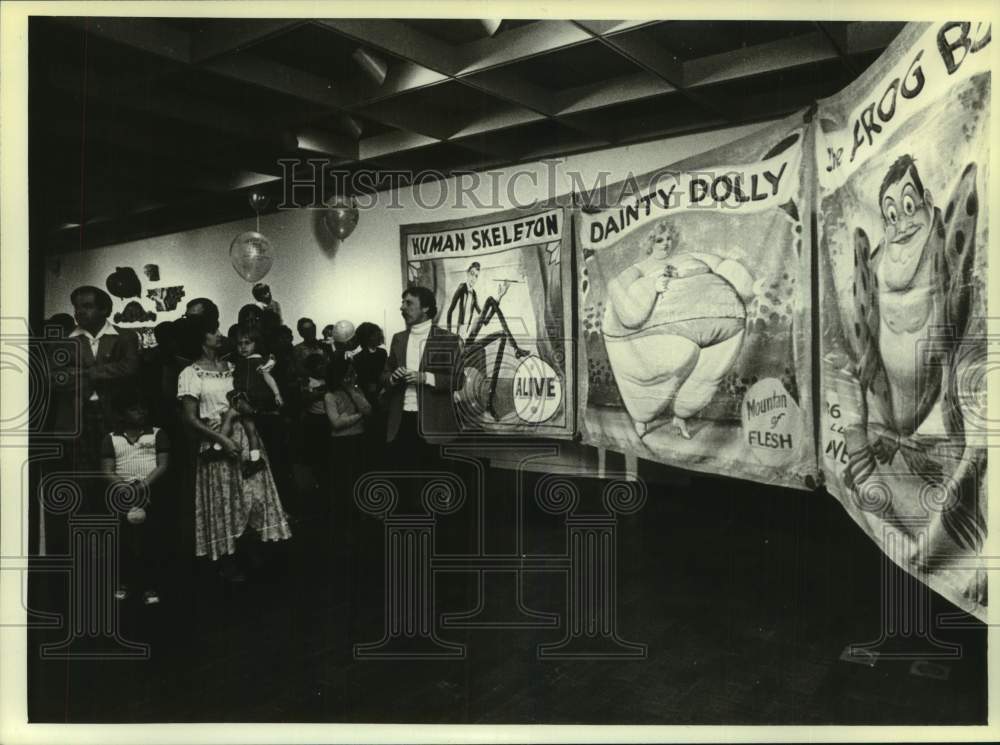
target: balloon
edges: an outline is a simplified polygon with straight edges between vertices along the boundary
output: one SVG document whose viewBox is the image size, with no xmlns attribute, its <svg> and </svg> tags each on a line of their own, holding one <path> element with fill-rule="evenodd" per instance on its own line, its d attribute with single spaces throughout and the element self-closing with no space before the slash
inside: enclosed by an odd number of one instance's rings
<svg viewBox="0 0 1000 745">
<path fill-rule="evenodd" d="M 355 335 L 355 326 L 350 320 L 342 320 L 334 323 L 333 336 L 333 341 L 337 343 L 346 344 L 350 342 Z"/>
<path fill-rule="evenodd" d="M 249 195 L 248 200 L 250 205 L 258 215 L 265 209 L 266 209 L 269 203 L 269 197 L 258 192 L 253 192 Z"/>
<path fill-rule="evenodd" d="M 132 507 L 127 514 L 127 521 L 131 524 L 141 524 L 145 522 L 147 516 L 145 510 L 140 507 Z"/>
<path fill-rule="evenodd" d="M 255 231 L 247 231 L 237 236 L 233 241 L 230 248 L 230 256 L 232 264 L 237 273 L 247 282 L 256 282 L 267 274 L 272 266 L 274 250 L 271 243 L 267 237 Z"/>
<path fill-rule="evenodd" d="M 332 235 L 339 240 L 344 240 L 354 231 L 359 219 L 359 213 L 353 201 L 349 203 L 342 199 L 327 203 L 327 210 L 323 217 L 325 225 Z"/>
</svg>

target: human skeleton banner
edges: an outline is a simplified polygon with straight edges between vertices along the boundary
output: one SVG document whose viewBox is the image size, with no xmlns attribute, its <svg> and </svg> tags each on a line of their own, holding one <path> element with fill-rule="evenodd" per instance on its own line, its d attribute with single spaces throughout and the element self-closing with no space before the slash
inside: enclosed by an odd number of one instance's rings
<svg viewBox="0 0 1000 745">
<path fill-rule="evenodd" d="M 467 433 L 532 435 L 567 438 L 573 436 L 575 413 L 571 334 L 569 281 L 571 236 L 564 208 L 541 210 L 513 210 L 489 216 L 429 224 L 414 224 L 401 226 L 404 283 L 429 287 L 435 294 L 439 311 L 437 324 L 462 337 L 463 347 L 455 404 L 460 430 Z"/>
</svg>

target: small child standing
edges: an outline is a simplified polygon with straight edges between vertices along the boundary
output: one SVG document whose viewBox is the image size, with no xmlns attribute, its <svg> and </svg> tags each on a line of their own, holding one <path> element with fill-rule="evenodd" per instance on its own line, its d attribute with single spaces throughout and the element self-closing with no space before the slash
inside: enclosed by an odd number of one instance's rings
<svg viewBox="0 0 1000 745">
<path fill-rule="evenodd" d="M 284 405 L 277 383 L 270 372 L 275 363 L 273 359 L 266 360 L 257 350 L 259 335 L 254 328 L 240 328 L 236 333 L 236 359 L 231 361 L 234 365 L 233 380 L 233 390 L 229 395 L 230 409 L 223 415 L 220 430 L 225 437 L 231 437 L 236 421 L 241 423 L 246 434 L 249 448 L 249 460 L 242 464 L 243 476 L 248 477 L 266 468 L 266 462 L 262 459 L 260 449 L 260 438 L 253 416 L 259 411 L 273 411 Z M 216 444 L 202 452 L 205 457 L 222 457 L 221 445 Z"/>
<path fill-rule="evenodd" d="M 138 391 L 126 388 L 116 394 L 115 408 L 121 428 L 105 435 L 101 448 L 102 470 L 112 484 L 126 484 L 139 491 L 140 503 L 130 508 L 123 519 L 120 532 L 123 563 L 122 581 L 115 593 L 115 599 L 123 600 L 127 597 L 129 585 L 144 588 L 144 604 L 149 605 L 160 603 L 157 589 L 161 584 L 164 559 L 164 536 L 170 531 L 167 505 L 162 504 L 162 482 L 168 468 L 170 443 L 165 430 L 147 425 L 148 411 Z"/>
</svg>

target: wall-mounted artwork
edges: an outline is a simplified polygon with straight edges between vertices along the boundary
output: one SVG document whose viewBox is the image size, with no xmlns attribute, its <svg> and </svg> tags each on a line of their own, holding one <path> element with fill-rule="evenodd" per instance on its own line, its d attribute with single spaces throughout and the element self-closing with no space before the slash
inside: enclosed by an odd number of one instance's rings
<svg viewBox="0 0 1000 745">
<path fill-rule="evenodd" d="M 404 281 L 432 289 L 437 299 L 440 325 L 463 340 L 461 388 L 456 394 L 455 411 L 461 431 L 499 434 L 571 437 L 574 429 L 573 371 L 570 338 L 570 292 L 563 289 L 569 285 L 571 231 L 562 207 L 541 211 L 513 210 L 478 218 L 401 226 Z"/>
<path fill-rule="evenodd" d="M 155 302 L 157 312 L 167 312 L 174 311 L 177 307 L 179 302 L 185 295 L 185 291 L 183 286 L 172 286 L 168 287 L 159 287 L 147 290 L 146 296 Z"/>
<path fill-rule="evenodd" d="M 158 265 L 154 264 L 146 264 L 144 267 L 144 272 L 148 280 L 152 282 L 157 282 L 160 278 Z"/>
<path fill-rule="evenodd" d="M 106 282 L 106 286 L 109 292 L 114 296 L 122 299 L 126 298 L 139 297 L 141 293 L 141 283 L 134 269 L 130 267 L 117 267 L 114 273 L 108 276 Z"/>
<path fill-rule="evenodd" d="M 817 156 L 823 410 L 823 465 L 828 489 L 891 559 L 968 612 L 986 619 L 986 590 L 987 458 L 990 433 L 986 411 L 989 356 L 986 317 L 990 136 L 990 24 L 911 24 L 876 63 L 846 90 L 818 103 Z"/>
<path fill-rule="evenodd" d="M 615 206 L 578 215 L 581 417 L 583 442 L 675 466 L 806 489 L 815 488 L 817 475 L 812 428 L 810 302 L 808 189 L 800 181 L 806 128 L 801 113 L 728 146 L 647 175 L 628 199 L 613 196 L 602 203 Z"/>
<path fill-rule="evenodd" d="M 138 301 L 130 301 L 125 307 L 123 311 L 114 315 L 114 323 L 128 323 L 151 322 L 156 320 L 156 313 L 150 311 L 146 311 Z"/>
</svg>

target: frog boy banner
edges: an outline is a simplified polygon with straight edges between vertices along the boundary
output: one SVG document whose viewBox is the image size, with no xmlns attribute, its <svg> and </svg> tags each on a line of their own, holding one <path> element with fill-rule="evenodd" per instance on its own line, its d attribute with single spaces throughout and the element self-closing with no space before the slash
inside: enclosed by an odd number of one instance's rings
<svg viewBox="0 0 1000 745">
<path fill-rule="evenodd" d="M 571 345 L 570 231 L 566 212 L 562 207 L 545 210 L 514 210 L 483 217 L 444 222 L 406 225 L 400 227 L 404 283 L 428 287 L 435 293 L 438 309 L 437 324 L 462 338 L 463 348 L 454 400 L 460 431 L 471 433 L 571 437 L 574 433 L 575 405 Z"/>
<path fill-rule="evenodd" d="M 806 489 L 815 488 L 817 472 L 811 409 L 809 196 L 802 175 L 806 128 L 801 114 L 726 146 L 638 179 L 630 195 L 616 198 L 614 208 L 578 213 L 580 425 L 584 442 L 680 467 Z"/>
<path fill-rule="evenodd" d="M 977 558 L 986 534 L 986 369 L 985 310 L 988 186 L 991 29 L 988 24 L 951 22 L 908 25 L 880 59 L 845 91 L 818 104 L 816 142 L 821 313 L 822 463 L 828 488 L 891 559 L 967 611 L 985 618 L 985 577 Z"/>
</svg>

